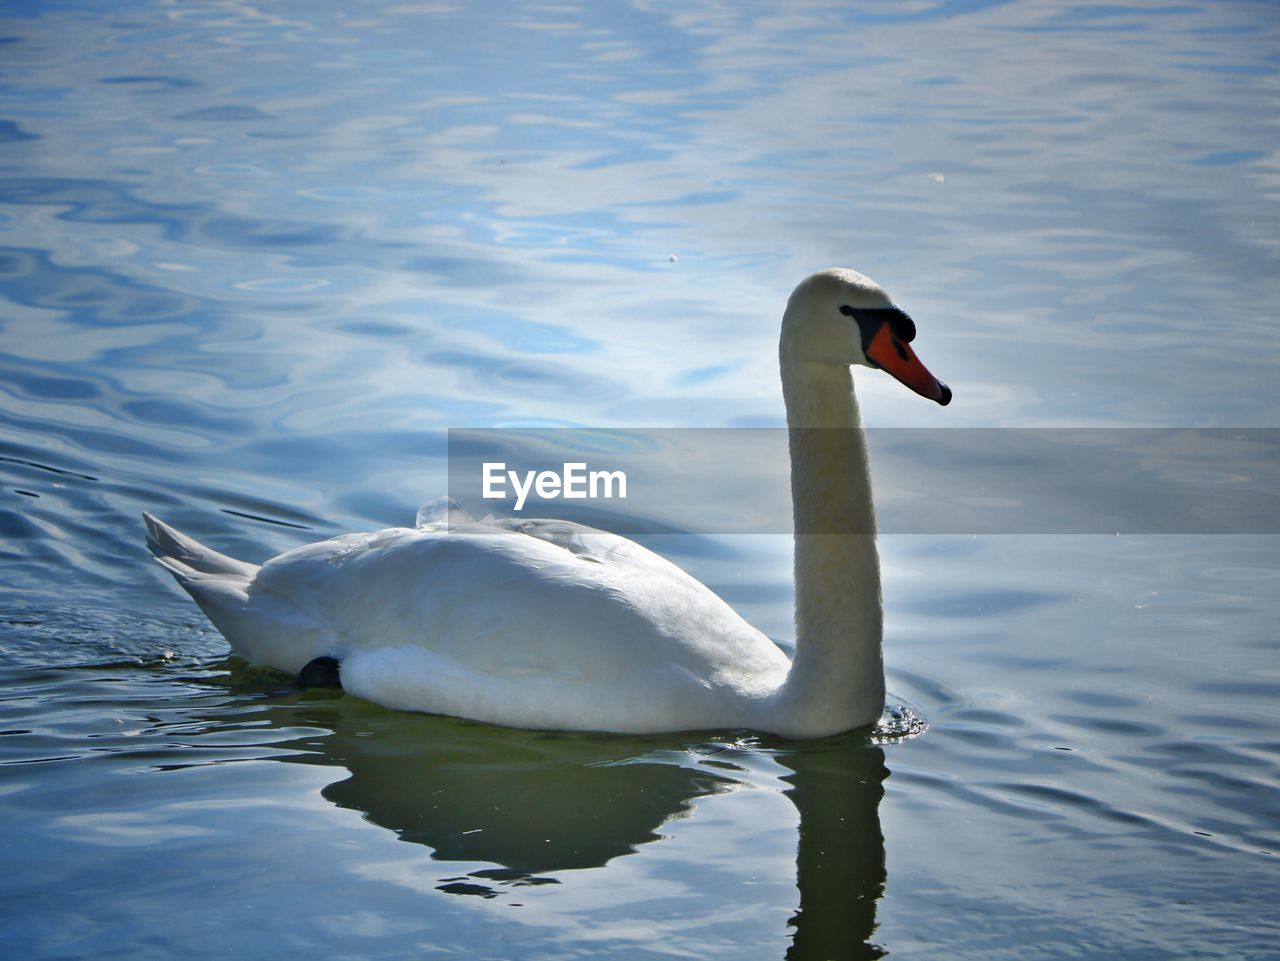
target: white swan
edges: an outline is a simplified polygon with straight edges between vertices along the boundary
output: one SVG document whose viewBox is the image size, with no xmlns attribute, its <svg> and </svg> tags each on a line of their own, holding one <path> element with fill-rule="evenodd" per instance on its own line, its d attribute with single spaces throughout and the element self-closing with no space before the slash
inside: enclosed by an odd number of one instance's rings
<svg viewBox="0 0 1280 961">
<path fill-rule="evenodd" d="M 780 363 L 790 440 L 795 530 L 796 642 L 794 662 L 704 585 L 668 561 L 622 536 L 561 521 L 466 521 L 443 510 L 420 519 L 418 528 L 345 535 L 285 552 L 259 567 L 220 555 L 146 514 L 149 547 L 244 659 L 290 672 L 338 666 L 345 691 L 387 707 L 453 715 L 515 727 L 648 733 L 704 729 L 752 729 L 798 738 L 825 736 L 877 722 L 884 708 L 879 562 L 872 532 L 874 520 L 866 455 L 849 365 L 883 368 L 920 394 L 945 405 L 952 393 L 926 370 L 907 345 L 916 333 L 912 322 L 873 281 L 851 270 L 829 269 L 808 277 L 794 290 L 782 321 Z"/>
</svg>

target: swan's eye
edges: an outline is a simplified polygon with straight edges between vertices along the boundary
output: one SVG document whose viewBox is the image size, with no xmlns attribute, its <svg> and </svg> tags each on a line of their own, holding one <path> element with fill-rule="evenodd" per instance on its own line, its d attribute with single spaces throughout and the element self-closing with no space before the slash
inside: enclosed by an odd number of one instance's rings
<svg viewBox="0 0 1280 961">
<path fill-rule="evenodd" d="M 839 309 L 842 315 L 854 318 L 863 332 L 864 338 L 869 340 L 882 324 L 887 323 L 894 335 L 904 342 L 909 343 L 916 337 L 916 326 L 908 314 L 896 307 L 870 308 L 855 308 L 849 305 L 842 305 Z"/>
</svg>

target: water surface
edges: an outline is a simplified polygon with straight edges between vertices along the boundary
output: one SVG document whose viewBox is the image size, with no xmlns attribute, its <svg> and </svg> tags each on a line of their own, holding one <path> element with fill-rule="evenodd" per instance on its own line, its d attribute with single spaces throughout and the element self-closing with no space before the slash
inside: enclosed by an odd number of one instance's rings
<svg viewBox="0 0 1280 961">
<path fill-rule="evenodd" d="M 919 355 L 956 393 L 944 411 L 870 371 L 856 379 L 866 421 L 876 428 L 1274 428 L 1278 363 L 1275 93 L 1280 27 L 1271 4 L 878 3 L 769 5 L 166 3 L 11 3 L 0 35 L 0 808 L 0 932 L 11 951 L 32 958 L 298 957 L 641 958 L 1262 958 L 1274 953 L 1277 839 L 1276 596 L 1280 559 L 1268 500 L 1237 514 L 1232 534 L 892 532 L 881 537 L 894 730 L 798 745 L 731 731 L 645 739 L 507 731 L 446 718 L 396 714 L 228 662 L 226 645 L 146 554 L 138 514 L 146 508 L 222 551 L 251 560 L 341 531 L 404 523 L 447 486 L 445 427 L 778 427 L 777 324 L 788 290 L 811 269 L 848 264 L 879 280 L 917 320 Z M 793 631 L 787 538 L 687 531 L 648 537 L 786 647 Z M 1141 506 L 1151 488 L 1118 478 L 1123 503 Z M 962 468 L 954 443 L 936 450 L 937 472 Z M 893 498 L 895 476 L 886 458 L 879 496 Z"/>
</svg>

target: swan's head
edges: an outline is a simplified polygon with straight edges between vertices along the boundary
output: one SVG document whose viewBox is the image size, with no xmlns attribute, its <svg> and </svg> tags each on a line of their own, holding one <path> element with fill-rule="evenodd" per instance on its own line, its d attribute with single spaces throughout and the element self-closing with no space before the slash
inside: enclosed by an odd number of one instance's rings
<svg viewBox="0 0 1280 961">
<path fill-rule="evenodd" d="M 800 283 L 791 295 L 782 323 L 781 352 L 784 360 L 844 366 L 857 365 L 882 369 L 919 394 L 944 406 L 950 403 L 952 391 L 927 370 L 909 345 L 916 333 L 914 321 L 896 305 L 880 286 L 855 270 L 832 268 L 813 274 Z"/>
</svg>

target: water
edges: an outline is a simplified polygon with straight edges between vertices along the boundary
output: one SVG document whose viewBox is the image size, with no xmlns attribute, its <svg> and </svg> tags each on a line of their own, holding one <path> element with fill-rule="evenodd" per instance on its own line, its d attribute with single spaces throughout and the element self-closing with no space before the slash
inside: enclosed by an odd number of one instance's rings
<svg viewBox="0 0 1280 961">
<path fill-rule="evenodd" d="M 0 34 L 0 292 L 0 666 L 2 943 L 17 957 L 299 957 L 582 957 L 1259 958 L 1274 956 L 1277 840 L 1276 597 L 1280 550 L 1269 535 L 884 535 L 886 654 L 898 733 L 796 745 L 735 731 L 657 738 L 538 734 L 385 711 L 227 662 L 225 645 L 145 554 L 138 512 L 146 508 L 224 551 L 253 560 L 340 531 L 403 523 L 447 486 L 444 427 L 779 425 L 774 346 L 784 296 L 809 269 L 843 263 L 876 277 L 918 320 L 920 355 L 957 395 L 944 411 L 870 372 L 857 378 L 865 420 L 876 427 L 1277 427 L 1275 86 L 1280 22 L 1271 3 L 1102 6 L 974 2 L 930 4 L 640 5 L 11 3 Z M 658 536 L 659 546 L 785 644 L 792 603 L 784 537 Z"/>
</svg>

